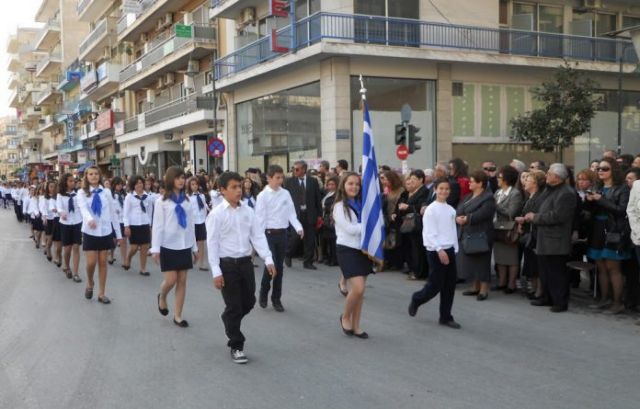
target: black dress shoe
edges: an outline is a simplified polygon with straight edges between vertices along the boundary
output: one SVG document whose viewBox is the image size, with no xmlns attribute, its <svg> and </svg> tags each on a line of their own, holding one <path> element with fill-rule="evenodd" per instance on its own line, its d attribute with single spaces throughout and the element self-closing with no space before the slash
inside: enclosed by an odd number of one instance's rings
<svg viewBox="0 0 640 409">
<path fill-rule="evenodd" d="M 291 257 L 285 257 L 285 258 L 284 262 L 287 267 L 290 268 L 292 267 L 292 261 Z"/>
<path fill-rule="evenodd" d="M 568 306 L 553 305 L 550 309 L 551 312 L 558 313 L 565 312 L 568 310 Z"/>
<path fill-rule="evenodd" d="M 440 325 L 448 327 L 454 329 L 461 329 L 461 325 L 456 322 L 453 320 L 448 320 L 450 321 L 443 322 L 439 322 Z"/>
<path fill-rule="evenodd" d="M 461 284 L 466 283 L 466 279 L 462 278 L 459 278 L 456 280 L 456 284 Z"/>
<path fill-rule="evenodd" d="M 344 289 L 340 286 L 340 282 L 338 285 L 339 291 L 344 297 L 348 296 L 348 290 L 346 288 Z"/>
<path fill-rule="evenodd" d="M 465 296 L 477 296 L 479 293 L 479 291 L 473 290 L 469 290 L 462 292 L 462 295 Z"/>
<path fill-rule="evenodd" d="M 508 287 L 504 289 L 504 293 L 507 294 L 512 294 L 517 290 L 510 288 L 508 288 Z"/>
<path fill-rule="evenodd" d="M 304 269 L 317 270 L 317 267 L 311 263 L 307 263 L 303 264 Z"/>
<path fill-rule="evenodd" d="M 280 312 L 284 312 L 285 310 L 283 306 L 280 301 L 273 301 L 272 299 L 272 304 L 275 311 Z"/>
<path fill-rule="evenodd" d="M 408 314 L 413 317 L 416 316 L 418 308 L 418 307 L 413 300 L 412 300 L 409 305 L 408 310 Z"/>
<path fill-rule="evenodd" d="M 158 304 L 158 309 L 161 315 L 166 316 L 168 315 L 169 311 L 169 309 L 168 308 L 164 308 L 164 309 L 160 307 L 160 299 L 161 295 L 160 292 L 157 296 Z"/>
<path fill-rule="evenodd" d="M 186 320 L 183 320 L 179 322 L 174 318 L 173 323 L 174 321 L 174 324 L 182 328 L 186 328 L 190 326 Z"/>
<path fill-rule="evenodd" d="M 91 300 L 93 296 L 93 288 L 86 288 L 85 293 L 85 298 Z"/>
<path fill-rule="evenodd" d="M 99 296 L 98 299 L 99 302 L 103 304 L 110 304 L 111 302 L 109 298 L 105 296 Z"/>
<path fill-rule="evenodd" d="M 483 301 L 488 299 L 488 293 L 483 293 L 485 294 L 479 293 L 476 298 L 478 302 L 479 301 Z"/>
<path fill-rule="evenodd" d="M 342 323 L 342 315 L 341 313 L 339 317 L 340 323 L 341 328 L 343 332 L 343 333 L 348 336 L 353 336 L 354 334 L 353 330 L 352 329 L 348 329 L 344 328 L 344 327 Z"/>
<path fill-rule="evenodd" d="M 363 339 L 368 339 L 369 337 L 369 335 L 365 332 L 364 331 L 360 333 L 354 333 L 353 335 L 358 338 Z"/>
<path fill-rule="evenodd" d="M 540 298 L 536 300 L 535 300 L 530 303 L 533 306 L 550 306 L 552 305 L 550 301 L 548 299 Z"/>
<path fill-rule="evenodd" d="M 259 306 L 262 308 L 266 308 L 267 306 L 268 301 L 267 300 L 267 295 L 260 294 L 259 299 Z"/>
</svg>

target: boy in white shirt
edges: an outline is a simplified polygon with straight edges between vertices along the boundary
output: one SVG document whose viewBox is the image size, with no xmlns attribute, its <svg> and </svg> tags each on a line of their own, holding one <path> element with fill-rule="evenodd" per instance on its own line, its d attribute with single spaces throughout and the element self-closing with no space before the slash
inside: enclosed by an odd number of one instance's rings
<svg viewBox="0 0 640 409">
<path fill-rule="evenodd" d="M 240 329 L 242 319 L 249 313 L 255 304 L 255 280 L 253 263 L 251 257 L 253 248 L 264 259 L 267 270 L 272 277 L 277 274 L 261 222 L 257 218 L 252 209 L 241 204 L 243 178 L 235 172 L 224 172 L 218 180 L 224 200 L 208 214 L 206 222 L 208 255 L 215 288 L 220 289 L 226 306 L 222 318 L 229 341 L 227 345 L 231 348 L 231 358 L 235 363 L 244 364 L 249 361 L 243 351 L 245 338 Z"/>
</svg>

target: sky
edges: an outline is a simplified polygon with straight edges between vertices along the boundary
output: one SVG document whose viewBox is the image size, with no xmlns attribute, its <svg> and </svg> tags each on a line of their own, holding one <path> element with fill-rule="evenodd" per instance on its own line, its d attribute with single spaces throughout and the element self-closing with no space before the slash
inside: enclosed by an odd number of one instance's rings
<svg viewBox="0 0 640 409">
<path fill-rule="evenodd" d="M 7 70 L 8 60 L 6 49 L 7 40 L 9 35 L 16 32 L 17 25 L 28 26 L 33 25 L 34 17 L 42 0 L 20 0 L 16 2 L 5 0 L 0 16 L 0 116 L 15 115 L 15 108 L 8 108 L 10 91 L 7 89 L 9 74 Z"/>
</svg>

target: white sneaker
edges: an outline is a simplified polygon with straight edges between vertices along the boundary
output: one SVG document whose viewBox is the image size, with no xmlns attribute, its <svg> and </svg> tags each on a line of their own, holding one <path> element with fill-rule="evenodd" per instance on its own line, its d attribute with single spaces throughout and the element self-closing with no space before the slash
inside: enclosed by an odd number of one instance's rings
<svg viewBox="0 0 640 409">
<path fill-rule="evenodd" d="M 231 349 L 230 353 L 233 362 L 239 364 L 245 364 L 248 362 L 248 358 L 246 356 L 243 351 L 235 349 Z"/>
</svg>

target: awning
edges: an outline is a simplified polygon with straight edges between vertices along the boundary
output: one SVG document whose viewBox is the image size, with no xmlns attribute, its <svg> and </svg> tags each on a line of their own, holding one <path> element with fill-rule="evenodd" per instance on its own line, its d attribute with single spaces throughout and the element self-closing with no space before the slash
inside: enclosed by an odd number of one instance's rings
<svg viewBox="0 0 640 409">
<path fill-rule="evenodd" d="M 86 162 L 77 169 L 79 172 L 83 172 L 88 168 L 95 165 L 93 160 L 90 160 Z"/>
</svg>

